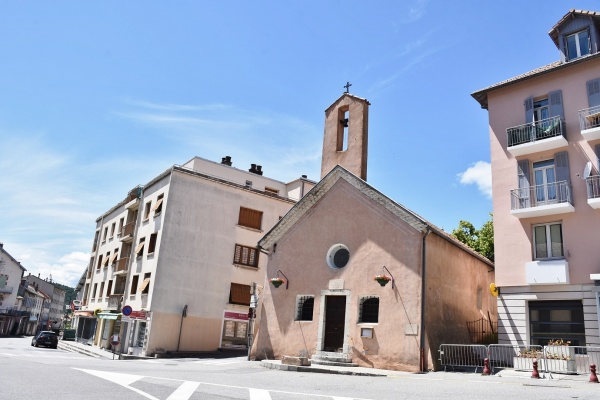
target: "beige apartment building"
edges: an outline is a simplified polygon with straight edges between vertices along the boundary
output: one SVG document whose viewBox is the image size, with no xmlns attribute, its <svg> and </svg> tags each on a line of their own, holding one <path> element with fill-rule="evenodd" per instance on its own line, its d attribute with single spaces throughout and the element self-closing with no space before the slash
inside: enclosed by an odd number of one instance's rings
<svg viewBox="0 0 600 400">
<path fill-rule="evenodd" d="M 478 91 L 471 94 L 489 114 L 495 241 L 496 284 L 500 290 L 498 301 L 500 343 L 545 345 L 552 339 L 570 340 L 572 345 L 600 345 L 598 318 L 600 296 L 600 247 L 596 233 L 600 223 L 600 184 L 598 159 L 600 150 L 600 13 L 580 10 L 571 10 L 548 31 L 550 38 L 561 54 L 560 60 Z M 524 47 L 533 43 L 520 41 Z"/>
<path fill-rule="evenodd" d="M 262 166 L 253 164 L 248 171 L 234 168 L 230 157 L 224 157 L 220 163 L 195 157 L 181 166 L 175 165 L 146 184 L 131 191 L 126 198 L 97 219 L 93 247 L 80 301 L 75 312 L 77 340 L 91 341 L 94 346 L 110 348 L 110 337 L 116 333 L 120 337 L 119 351 L 148 356 L 168 351 L 212 351 L 221 348 L 246 348 L 247 342 L 248 317 L 251 282 L 263 282 L 267 259 L 256 246 L 257 241 L 315 184 L 304 176 L 286 184 L 263 176 Z"/>
</svg>

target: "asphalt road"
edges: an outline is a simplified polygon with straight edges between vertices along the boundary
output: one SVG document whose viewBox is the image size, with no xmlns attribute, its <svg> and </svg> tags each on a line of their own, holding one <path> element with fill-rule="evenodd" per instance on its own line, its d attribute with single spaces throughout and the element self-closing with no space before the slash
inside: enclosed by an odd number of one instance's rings
<svg viewBox="0 0 600 400">
<path fill-rule="evenodd" d="M 208 399 L 278 400 L 419 399 L 600 399 L 600 384 L 574 382 L 486 377 L 475 374 L 433 373 L 420 375 L 408 374 L 397 377 L 372 377 L 290 372 L 267 369 L 254 362 L 246 361 L 243 357 L 220 359 L 165 359 L 116 361 L 96 359 L 58 349 L 35 348 L 30 346 L 31 338 L 0 338 L 0 399 L 58 399 L 62 400 L 151 399 L 167 400 Z"/>
</svg>

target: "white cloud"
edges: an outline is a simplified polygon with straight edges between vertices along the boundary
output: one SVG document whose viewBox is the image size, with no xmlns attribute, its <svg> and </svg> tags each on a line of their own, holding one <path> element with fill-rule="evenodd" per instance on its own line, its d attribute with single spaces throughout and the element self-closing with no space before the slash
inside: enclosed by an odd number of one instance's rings
<svg viewBox="0 0 600 400">
<path fill-rule="evenodd" d="M 405 23 L 411 23 L 416 21 L 420 19 L 425 13 L 428 0 L 418 0 L 411 5 L 408 12 L 403 21 Z"/>
<path fill-rule="evenodd" d="M 458 174 L 459 179 L 461 184 L 466 185 L 473 184 L 477 185 L 479 191 L 487 197 L 491 199 L 492 193 L 491 164 L 484 161 L 478 161 L 472 165 L 463 172 Z"/>
</svg>

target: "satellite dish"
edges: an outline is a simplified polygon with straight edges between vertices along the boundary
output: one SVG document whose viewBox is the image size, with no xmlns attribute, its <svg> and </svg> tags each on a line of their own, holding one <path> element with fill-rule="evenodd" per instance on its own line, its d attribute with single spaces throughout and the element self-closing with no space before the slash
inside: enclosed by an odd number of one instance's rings
<svg viewBox="0 0 600 400">
<path fill-rule="evenodd" d="M 592 168 L 592 163 L 589 161 L 588 161 L 584 169 L 583 176 L 584 179 L 586 179 L 590 176 Z"/>
<path fill-rule="evenodd" d="M 490 291 L 493 296 L 498 296 L 499 294 L 499 289 L 500 288 L 496 287 L 495 283 L 491 283 L 489 289 L 490 287 Z"/>
</svg>

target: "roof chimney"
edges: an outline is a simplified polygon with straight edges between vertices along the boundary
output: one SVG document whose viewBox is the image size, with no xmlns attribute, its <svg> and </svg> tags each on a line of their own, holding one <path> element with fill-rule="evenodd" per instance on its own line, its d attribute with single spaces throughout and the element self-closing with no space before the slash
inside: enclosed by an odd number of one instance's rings
<svg viewBox="0 0 600 400">
<path fill-rule="evenodd" d="M 260 175 L 264 174 L 263 173 L 262 170 L 262 166 L 260 165 L 255 164 L 251 164 L 251 168 L 248 171 L 255 174 Z"/>
<path fill-rule="evenodd" d="M 226 156 L 222 158 L 221 164 L 225 165 L 232 166 L 231 156 Z"/>
<path fill-rule="evenodd" d="M 307 179 L 307 175 L 302 175 L 301 178 L 306 179 Z"/>
<path fill-rule="evenodd" d="M 256 172 L 254 173 L 258 173 L 257 174 L 262 176 L 263 174 L 262 167 L 261 165 L 257 165 L 256 168 Z"/>
</svg>

